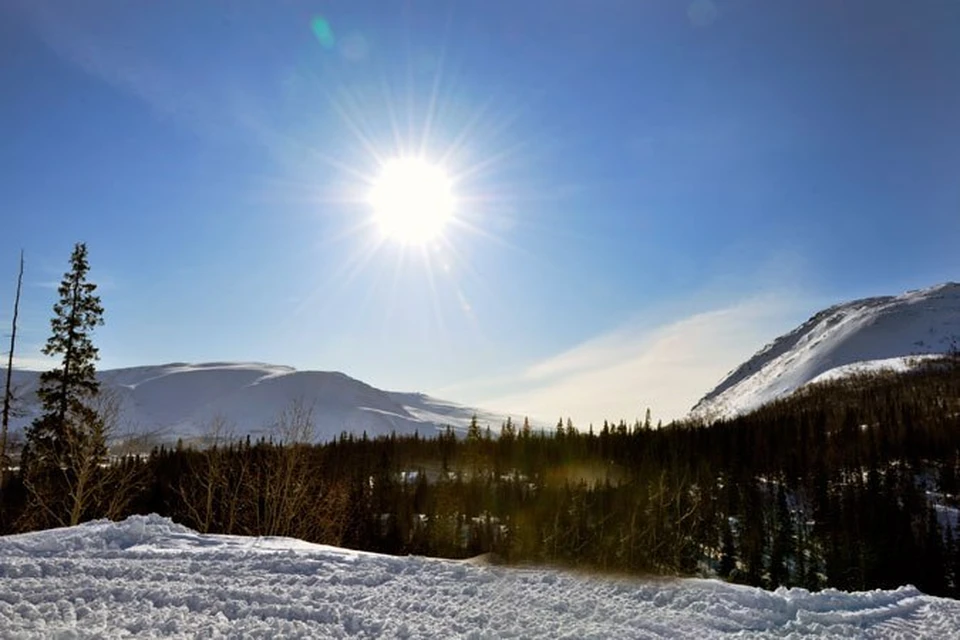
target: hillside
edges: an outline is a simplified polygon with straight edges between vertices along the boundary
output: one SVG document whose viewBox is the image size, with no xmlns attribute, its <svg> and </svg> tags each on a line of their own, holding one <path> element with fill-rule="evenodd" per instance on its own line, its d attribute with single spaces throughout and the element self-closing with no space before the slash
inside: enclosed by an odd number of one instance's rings
<svg viewBox="0 0 960 640">
<path fill-rule="evenodd" d="M 476 413 L 481 423 L 497 429 L 506 416 L 434 398 L 424 394 L 383 391 L 339 372 L 299 371 L 289 367 L 257 363 L 222 363 L 174 364 L 105 370 L 98 374 L 105 395 L 116 397 L 119 407 L 119 435 L 127 437 L 147 436 L 156 441 L 170 441 L 208 436 L 216 421 L 221 423 L 229 436 L 274 436 L 276 423 L 282 412 L 297 403 L 312 410 L 315 441 L 329 440 L 344 432 L 374 436 L 392 433 L 429 435 L 447 426 L 463 431 Z M 39 412 L 36 394 L 40 373 L 31 371 L 15 371 L 14 384 L 20 397 L 23 414 L 11 423 L 15 432 L 27 425 Z"/>
<path fill-rule="evenodd" d="M 775 399 L 788 395 L 808 383 L 865 370 L 887 369 L 902 370 L 909 367 L 914 358 L 945 353 L 960 347 L 960 283 L 947 283 L 925 289 L 908 292 L 902 295 L 867 298 L 835 305 L 816 314 L 800 326 L 775 340 L 733 371 L 715 388 L 704 396 L 692 409 L 692 416 L 708 419 L 730 417 L 749 411 Z"/>
</svg>

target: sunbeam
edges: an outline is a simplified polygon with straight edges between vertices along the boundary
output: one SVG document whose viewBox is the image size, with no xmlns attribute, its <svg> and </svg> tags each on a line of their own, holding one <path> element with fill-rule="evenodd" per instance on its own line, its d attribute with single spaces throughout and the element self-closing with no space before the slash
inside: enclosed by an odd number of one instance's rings
<svg viewBox="0 0 960 640">
<path fill-rule="evenodd" d="M 536 185 L 518 187 L 504 183 L 502 175 L 515 175 L 514 167 L 531 161 L 536 141 L 514 129 L 529 106 L 513 102 L 500 89 L 483 95 L 458 85 L 459 67 L 445 36 L 440 46 L 432 47 L 429 72 L 417 65 L 416 41 L 400 47 L 398 57 L 357 75 L 351 67 L 332 63 L 299 74 L 306 84 L 301 93 L 315 99 L 321 110 L 315 117 L 316 131 L 303 126 L 291 130 L 275 144 L 291 149 L 292 164 L 301 158 L 299 182 L 274 181 L 277 197 L 298 203 L 311 202 L 321 229 L 313 250 L 328 257 L 330 266 L 300 296 L 293 316 L 334 311 L 334 300 L 359 287 L 367 305 L 382 310 L 373 316 L 388 326 L 396 309 L 413 305 L 422 294 L 426 319 L 443 338 L 456 315 L 476 329 L 477 311 L 467 300 L 466 290 L 488 302 L 498 296 L 487 269 L 470 261 L 488 245 L 520 255 L 525 252 L 507 236 L 515 223 L 503 221 L 518 212 L 517 202 L 537 200 Z M 429 247 L 441 247 L 444 259 L 440 261 Z M 333 56 L 337 46 L 333 43 L 322 55 Z M 337 25 L 324 22 L 324 35 Z"/>
</svg>

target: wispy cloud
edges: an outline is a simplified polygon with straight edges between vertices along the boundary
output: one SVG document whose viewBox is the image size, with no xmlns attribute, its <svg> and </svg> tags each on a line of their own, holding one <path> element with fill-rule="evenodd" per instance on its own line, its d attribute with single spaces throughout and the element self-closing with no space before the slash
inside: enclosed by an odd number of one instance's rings
<svg viewBox="0 0 960 640">
<path fill-rule="evenodd" d="M 23 356 L 14 356 L 13 363 L 15 369 L 42 371 L 53 369 L 58 363 L 55 359 L 45 357 L 41 354 L 37 353 Z M 4 358 L 3 368 L 5 369 L 6 362 L 6 358 Z"/>
<path fill-rule="evenodd" d="M 589 340 L 564 352 L 528 366 L 520 375 L 485 381 L 470 385 L 476 390 L 487 388 L 487 394 L 473 397 L 481 406 L 518 412 L 543 419 L 570 417 L 578 424 L 642 417 L 648 406 L 656 418 L 668 420 L 684 416 L 698 399 L 717 384 L 727 373 L 773 338 L 792 327 L 810 307 L 798 300 L 775 295 L 765 295 L 722 308 L 705 311 L 670 321 L 656 327 L 626 326 Z M 465 386 L 460 393 L 470 393 Z"/>
<path fill-rule="evenodd" d="M 137 30 L 121 28 L 150 18 L 136 18 L 137 14 L 123 6 L 92 6 L 43 0 L 22 0 L 18 4 L 21 16 L 51 50 L 63 60 L 121 92 L 141 100 L 161 119 L 169 118 L 183 124 L 197 133 L 208 135 L 231 135 L 237 123 L 231 117 L 224 118 L 224 103 L 230 102 L 220 86 L 203 85 L 202 90 L 182 79 L 189 68 L 185 65 L 165 65 L 149 55 L 149 48 L 137 41 Z"/>
<path fill-rule="evenodd" d="M 62 60 L 122 94 L 141 101 L 157 119 L 184 129 L 202 139 L 259 146 L 277 162 L 299 167 L 310 160 L 350 172 L 347 163 L 325 155 L 298 130 L 296 134 L 289 132 L 289 122 L 276 114 L 297 107 L 313 117 L 322 112 L 330 89 L 318 82 L 309 67 L 299 68 L 297 59 L 271 58 L 291 75 L 305 75 L 304 86 L 312 89 L 316 95 L 308 95 L 306 87 L 293 94 L 276 75 L 263 73 L 262 59 L 275 53 L 261 40 L 250 42 L 229 35 L 217 40 L 215 49 L 196 28 L 166 32 L 150 23 L 156 8 L 163 4 L 65 2 L 58 0 L 11 0 L 25 26 L 32 31 Z M 288 191 L 295 186 L 299 197 L 317 198 L 315 185 L 285 185 Z M 255 12 L 239 12 L 248 26 L 256 22 Z M 236 11 L 224 7 L 224 23 L 233 23 Z M 209 57 L 197 61 L 186 54 L 209 51 Z M 163 36 L 183 40 L 172 50 Z M 235 68 L 245 68 L 245 74 L 232 73 Z"/>
</svg>

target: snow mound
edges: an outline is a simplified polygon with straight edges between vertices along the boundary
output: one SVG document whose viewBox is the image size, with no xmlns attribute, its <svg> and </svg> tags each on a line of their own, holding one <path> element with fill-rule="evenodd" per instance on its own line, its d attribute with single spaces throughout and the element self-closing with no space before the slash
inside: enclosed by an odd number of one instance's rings
<svg viewBox="0 0 960 640">
<path fill-rule="evenodd" d="M 960 637 L 960 602 L 927 596 L 908 586 L 894 590 L 848 593 L 830 590 L 812 594 L 802 589 L 767 591 L 709 580 L 647 580 L 605 579 L 551 570 L 513 569 L 414 557 L 399 558 L 337 549 L 284 538 L 249 538 L 200 534 L 154 515 L 132 517 L 122 522 L 97 521 L 74 527 L 0 538 L 0 629 L 5 637 L 32 638 L 282 637 L 287 638 L 395 637 L 400 638 L 717 638 L 721 637 L 936 638 Z"/>
<path fill-rule="evenodd" d="M 902 295 L 862 299 L 833 306 L 816 314 L 796 329 L 776 339 L 731 373 L 714 389 L 703 397 L 692 409 L 692 416 L 709 419 L 728 418 L 747 412 L 778 398 L 786 396 L 812 381 L 831 379 L 852 373 L 880 369 L 904 370 L 913 362 L 912 357 L 943 354 L 960 348 L 960 283 L 948 283 L 924 289 L 908 292 Z"/>
<path fill-rule="evenodd" d="M 109 370 L 97 373 L 104 391 L 115 396 L 119 403 L 120 431 L 127 437 L 148 436 L 157 442 L 206 437 L 215 423 L 220 422 L 227 431 L 226 435 L 235 437 L 276 435 L 275 425 L 281 413 L 297 402 L 313 411 L 316 441 L 332 440 L 344 432 L 373 437 L 393 433 L 430 435 L 447 426 L 464 431 L 475 413 L 483 424 L 497 429 L 507 416 L 436 399 L 422 394 L 383 391 L 339 372 L 298 371 L 290 367 L 258 363 L 215 362 L 199 364 L 177 363 Z M 39 382 L 39 372 L 15 371 L 14 384 L 24 399 L 25 415 L 11 423 L 15 432 L 28 424 L 40 413 L 36 393 Z"/>
</svg>

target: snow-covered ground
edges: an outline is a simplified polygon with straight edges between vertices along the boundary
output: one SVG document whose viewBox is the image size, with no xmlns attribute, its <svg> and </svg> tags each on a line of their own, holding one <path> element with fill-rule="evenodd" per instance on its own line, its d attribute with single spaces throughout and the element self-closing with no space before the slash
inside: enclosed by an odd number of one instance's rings
<svg viewBox="0 0 960 640">
<path fill-rule="evenodd" d="M 960 638 L 960 602 L 926 596 L 911 587 L 860 593 L 830 591 L 814 594 L 798 589 L 771 592 L 709 580 L 605 579 L 545 569 L 516 569 L 412 557 L 402 558 L 360 553 L 287 539 L 201 535 L 158 516 L 136 516 L 119 523 L 95 522 L 76 527 L 0 538 L 0 638 L 196 637 L 305 638 L 709 638 L 713 637 Z"/>
<path fill-rule="evenodd" d="M 946 353 L 960 347 L 960 283 L 947 283 L 901 295 L 863 299 L 836 305 L 818 313 L 796 329 L 776 339 L 731 373 L 714 389 L 702 398 L 692 410 L 692 415 L 710 419 L 735 416 L 787 395 L 809 383 L 873 369 L 903 370 L 918 356 Z"/>
<path fill-rule="evenodd" d="M 339 372 L 317 371 L 298 371 L 290 367 L 258 363 L 217 362 L 200 364 L 177 363 L 100 371 L 98 376 L 103 389 L 118 400 L 120 434 L 126 436 L 149 436 L 151 440 L 173 442 L 179 437 L 190 438 L 207 436 L 215 423 L 220 422 L 229 436 L 270 436 L 280 414 L 297 402 L 312 410 L 315 440 L 324 441 L 338 437 L 344 431 L 358 435 L 365 432 L 372 437 L 391 433 L 431 435 L 448 425 L 461 431 L 466 429 L 475 413 L 483 426 L 489 425 L 497 432 L 506 415 L 441 400 L 419 393 L 391 392 L 379 389 Z M 31 371 L 15 371 L 13 383 L 23 400 L 24 415 L 11 423 L 15 432 L 35 419 L 40 410 L 36 395 L 39 373 Z"/>
</svg>

